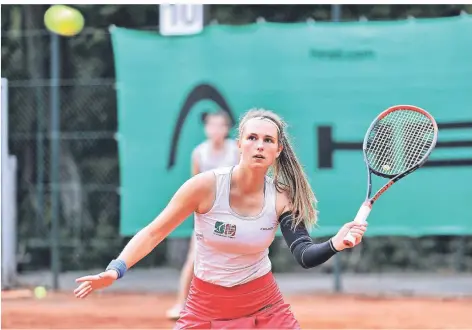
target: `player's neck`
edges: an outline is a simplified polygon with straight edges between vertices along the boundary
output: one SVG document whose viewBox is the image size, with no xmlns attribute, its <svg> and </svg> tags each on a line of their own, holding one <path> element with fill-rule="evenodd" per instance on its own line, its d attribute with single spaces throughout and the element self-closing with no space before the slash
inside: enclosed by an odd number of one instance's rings
<svg viewBox="0 0 472 330">
<path fill-rule="evenodd" d="M 234 168 L 232 176 L 233 181 L 232 185 L 245 194 L 256 193 L 264 190 L 265 174 L 265 170 L 255 170 L 243 167 L 239 165 Z"/>
</svg>

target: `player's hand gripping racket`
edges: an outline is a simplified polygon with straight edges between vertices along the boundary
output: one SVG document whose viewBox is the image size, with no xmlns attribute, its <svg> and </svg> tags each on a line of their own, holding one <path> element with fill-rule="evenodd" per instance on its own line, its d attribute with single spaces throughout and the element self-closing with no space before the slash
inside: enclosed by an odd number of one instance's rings
<svg viewBox="0 0 472 330">
<path fill-rule="evenodd" d="M 368 216 L 375 201 L 397 181 L 411 173 L 424 164 L 436 145 L 438 133 L 438 128 L 435 119 L 427 112 L 419 107 L 408 105 L 398 105 L 387 109 L 377 116 L 370 126 L 364 138 L 363 147 L 364 160 L 368 171 L 367 196 L 365 201 L 358 211 L 354 221 L 358 223 L 364 223 Z M 372 183 L 372 174 L 386 178 L 390 180 L 371 197 Z M 344 239 L 344 243 L 352 248 L 356 240 L 349 232 Z"/>
</svg>

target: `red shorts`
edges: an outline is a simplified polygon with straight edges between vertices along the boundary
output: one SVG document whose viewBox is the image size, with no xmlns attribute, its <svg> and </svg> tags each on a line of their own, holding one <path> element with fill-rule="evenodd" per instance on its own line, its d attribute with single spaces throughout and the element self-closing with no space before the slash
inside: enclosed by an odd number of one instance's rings
<svg viewBox="0 0 472 330">
<path fill-rule="evenodd" d="M 232 287 L 223 287 L 200 280 L 194 276 L 191 285 L 186 304 L 174 329 L 261 329 L 265 328 L 278 329 L 301 329 L 290 309 L 290 305 L 286 304 L 271 272 L 248 283 Z"/>
</svg>

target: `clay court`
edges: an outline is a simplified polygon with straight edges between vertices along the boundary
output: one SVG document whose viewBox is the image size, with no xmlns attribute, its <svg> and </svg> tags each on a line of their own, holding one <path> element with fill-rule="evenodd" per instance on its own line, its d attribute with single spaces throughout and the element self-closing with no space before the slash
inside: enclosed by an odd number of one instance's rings
<svg viewBox="0 0 472 330">
<path fill-rule="evenodd" d="M 352 295 L 326 295 L 314 294 L 310 296 L 294 295 L 286 295 L 287 301 L 291 303 L 295 314 L 304 329 L 454 329 L 470 329 L 472 322 L 472 299 L 406 298 L 408 297 L 382 298 L 364 297 Z M 32 297 L 16 297 L 10 293 L 2 293 L 2 328 L 61 329 L 171 329 L 174 323 L 164 318 L 164 311 L 172 305 L 174 297 L 170 295 L 157 294 L 111 293 L 95 294 L 83 300 L 76 299 L 72 293 L 49 294 L 46 298 L 39 300 Z"/>
</svg>

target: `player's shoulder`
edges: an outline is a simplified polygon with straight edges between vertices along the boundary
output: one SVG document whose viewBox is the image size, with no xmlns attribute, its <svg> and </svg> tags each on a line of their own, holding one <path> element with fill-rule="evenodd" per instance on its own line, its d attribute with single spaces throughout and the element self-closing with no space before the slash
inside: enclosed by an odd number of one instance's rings
<svg viewBox="0 0 472 330">
<path fill-rule="evenodd" d="M 202 172 L 194 176 L 199 178 L 197 179 L 202 182 L 209 183 L 210 181 L 210 184 L 214 183 L 217 177 L 219 176 L 230 175 L 231 171 L 231 170 L 233 166 L 228 166 L 224 167 L 220 167 Z"/>
<path fill-rule="evenodd" d="M 281 204 L 282 205 L 288 205 L 290 204 L 290 200 L 288 191 L 285 189 L 277 189 L 277 199 Z"/>
<path fill-rule="evenodd" d="M 203 196 L 210 196 L 216 191 L 217 182 L 224 182 L 224 180 L 227 180 L 231 173 L 231 166 L 227 167 L 221 167 L 205 171 L 197 174 L 190 179 L 190 180 L 194 181 L 190 184 L 194 187 L 190 189 L 196 194 L 200 194 Z"/>
<path fill-rule="evenodd" d="M 197 174 L 191 177 L 187 182 L 189 185 L 193 187 L 192 191 L 193 190 L 199 193 L 205 194 L 206 193 L 211 192 L 215 185 L 216 178 L 214 173 L 211 171 L 206 171 Z"/>
<path fill-rule="evenodd" d="M 277 215 L 279 216 L 283 213 L 291 210 L 291 202 L 288 190 L 286 189 L 276 189 L 276 207 Z"/>
</svg>

